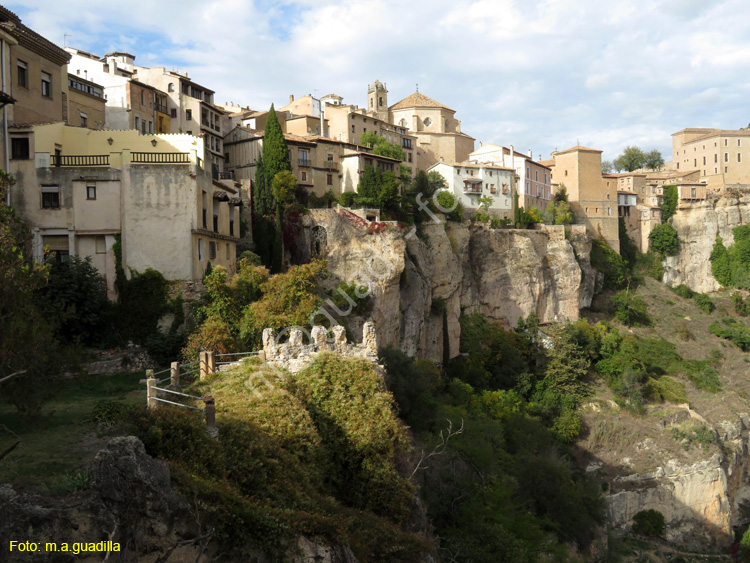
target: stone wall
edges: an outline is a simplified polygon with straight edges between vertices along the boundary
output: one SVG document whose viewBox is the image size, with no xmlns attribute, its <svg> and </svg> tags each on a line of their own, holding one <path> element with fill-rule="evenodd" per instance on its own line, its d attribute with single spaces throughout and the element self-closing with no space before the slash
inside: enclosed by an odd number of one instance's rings
<svg viewBox="0 0 750 563">
<path fill-rule="evenodd" d="M 333 339 L 328 339 L 328 330 L 321 326 L 314 326 L 308 336 L 305 344 L 305 330 L 298 327 L 291 328 L 288 333 L 289 337 L 287 342 L 280 342 L 285 333 L 279 334 L 272 328 L 264 329 L 262 337 L 265 360 L 294 373 L 304 368 L 318 353 L 326 351 L 334 352 L 346 357 L 361 357 L 376 363 L 378 356 L 378 344 L 374 322 L 368 321 L 363 324 L 361 344 L 348 342 L 345 328 L 341 325 L 332 327 Z"/>
</svg>

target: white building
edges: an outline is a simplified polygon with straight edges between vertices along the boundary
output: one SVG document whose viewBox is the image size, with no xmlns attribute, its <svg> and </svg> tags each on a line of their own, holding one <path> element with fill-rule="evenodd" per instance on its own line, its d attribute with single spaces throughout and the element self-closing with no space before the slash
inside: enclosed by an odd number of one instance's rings
<svg viewBox="0 0 750 563">
<path fill-rule="evenodd" d="M 533 160 L 532 150 L 526 155 L 515 151 L 513 145 L 506 147 L 494 144 L 484 144 L 469 155 L 469 161 L 477 163 L 489 163 L 513 169 L 517 175 L 517 181 L 516 188 L 519 195 L 519 205 L 527 209 L 534 207 L 545 210 L 552 198 L 551 175 L 551 168 Z"/>
<path fill-rule="evenodd" d="M 513 169 L 493 164 L 480 164 L 468 162 L 455 163 L 449 162 L 439 162 L 430 167 L 428 172 L 437 171 L 445 178 L 449 190 L 466 209 L 476 209 L 480 207 L 479 198 L 483 196 L 492 196 L 493 202 L 488 209 L 493 216 L 513 218 L 513 186 L 516 174 Z"/>
</svg>

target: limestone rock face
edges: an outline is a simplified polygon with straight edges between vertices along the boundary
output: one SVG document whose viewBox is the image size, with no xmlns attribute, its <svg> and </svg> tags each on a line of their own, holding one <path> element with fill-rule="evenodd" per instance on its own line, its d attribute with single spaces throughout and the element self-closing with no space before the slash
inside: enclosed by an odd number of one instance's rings
<svg viewBox="0 0 750 563">
<path fill-rule="evenodd" d="M 590 305 L 597 275 L 589 263 L 590 243 L 582 226 L 574 226 L 566 231 L 562 226 L 544 227 L 537 230 L 495 229 L 464 223 L 427 222 L 422 227 L 420 236 L 410 235 L 394 225 L 375 233 L 351 223 L 333 210 L 313 210 L 313 229 L 325 228 L 327 245 L 325 251 L 330 276 L 326 282 L 330 290 L 345 282 L 363 283 L 370 286 L 373 306 L 372 314 L 379 346 L 395 345 L 411 356 L 442 361 L 445 333 L 451 358 L 459 353 L 461 311 L 481 313 L 492 320 L 515 326 L 519 317 L 535 312 L 543 322 L 577 320 L 579 308 Z M 336 311 L 329 307 L 332 317 L 345 322 L 348 312 Z"/>
<path fill-rule="evenodd" d="M 732 228 L 750 223 L 750 194 L 737 192 L 728 194 L 718 198 L 710 198 L 704 202 L 680 205 L 671 221 L 677 231 L 680 245 L 677 256 L 667 257 L 664 264 L 665 268 L 664 283 L 671 285 L 685 284 L 693 290 L 699 292 L 710 292 L 718 290 L 720 286 L 711 273 L 710 255 L 718 233 L 721 235 L 726 247 L 734 243 Z"/>
<path fill-rule="evenodd" d="M 748 438 L 747 415 L 742 414 L 735 420 L 725 420 L 718 422 L 715 426 L 722 453 L 708 454 L 705 459 L 692 462 L 682 462 L 675 459 L 668 459 L 647 473 L 636 473 L 616 478 L 612 484 L 613 492 L 606 496 L 609 523 L 615 530 L 626 531 L 632 526 L 634 515 L 640 511 L 652 509 L 660 511 L 666 518 L 666 539 L 688 545 L 730 544 L 734 528 L 746 528 L 747 524 L 739 506 L 750 497 L 750 486 L 744 477 L 750 468 L 748 457 Z"/>
</svg>

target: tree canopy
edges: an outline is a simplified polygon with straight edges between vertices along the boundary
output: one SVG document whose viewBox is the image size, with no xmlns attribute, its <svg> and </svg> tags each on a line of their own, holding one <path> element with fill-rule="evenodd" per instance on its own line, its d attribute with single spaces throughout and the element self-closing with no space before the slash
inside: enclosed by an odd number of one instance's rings
<svg viewBox="0 0 750 563">
<path fill-rule="evenodd" d="M 389 142 L 385 137 L 380 136 L 374 131 L 362 133 L 360 140 L 360 143 L 364 146 L 372 147 L 374 154 L 391 158 L 403 161 L 405 160 L 405 152 L 402 147 Z"/>
<path fill-rule="evenodd" d="M 643 168 L 648 168 L 654 170 L 659 170 L 664 163 L 661 153 L 656 149 L 646 152 L 636 146 L 627 146 L 621 155 L 616 158 L 612 163 L 615 170 L 631 172 Z M 604 163 L 602 163 L 602 171 L 604 172 Z"/>
</svg>

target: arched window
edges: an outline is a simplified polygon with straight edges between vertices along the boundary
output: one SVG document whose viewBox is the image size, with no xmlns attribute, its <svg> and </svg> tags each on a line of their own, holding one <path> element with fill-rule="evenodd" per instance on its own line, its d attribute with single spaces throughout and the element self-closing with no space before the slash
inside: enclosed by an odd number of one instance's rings
<svg viewBox="0 0 750 563">
<path fill-rule="evenodd" d="M 401 119 L 400 124 L 401 127 L 405 127 L 407 126 L 407 122 L 406 119 Z"/>
<path fill-rule="evenodd" d="M 168 91 L 170 92 L 174 92 L 174 83 L 169 83 L 168 87 Z"/>
</svg>

